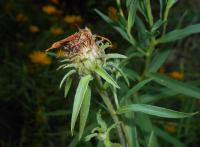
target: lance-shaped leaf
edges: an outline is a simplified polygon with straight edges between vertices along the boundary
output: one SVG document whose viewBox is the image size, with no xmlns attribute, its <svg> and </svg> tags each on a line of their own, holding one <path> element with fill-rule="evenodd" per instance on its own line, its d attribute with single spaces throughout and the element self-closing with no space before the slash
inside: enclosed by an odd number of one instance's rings
<svg viewBox="0 0 200 147">
<path fill-rule="evenodd" d="M 112 23 L 113 21 L 107 16 L 98 10 L 96 9 L 93 10 L 103 19 L 108 23 Z"/>
<path fill-rule="evenodd" d="M 155 56 L 152 61 L 149 68 L 149 72 L 155 72 L 163 65 L 170 53 L 170 50 L 166 50 L 162 52 Z"/>
<path fill-rule="evenodd" d="M 156 134 L 152 131 L 149 138 L 148 147 L 159 147 L 156 140 L 155 135 Z"/>
<path fill-rule="evenodd" d="M 95 70 L 96 73 L 105 80 L 112 85 L 117 88 L 119 88 L 118 84 L 114 81 L 112 77 L 102 68 L 101 67 L 97 67 Z"/>
<path fill-rule="evenodd" d="M 126 113 L 134 111 L 135 112 L 141 112 L 147 114 L 156 116 L 166 118 L 181 118 L 190 117 L 198 113 L 194 112 L 196 113 L 187 113 L 176 111 L 169 109 L 164 108 L 151 105 L 143 104 L 132 104 L 130 105 L 124 106 L 118 109 L 117 112 L 119 114 Z"/>
<path fill-rule="evenodd" d="M 80 126 L 79 133 L 79 140 L 80 140 L 84 131 L 87 119 L 89 112 L 90 107 L 91 95 L 91 90 L 89 86 L 88 86 L 87 90 L 85 94 L 83 102 L 81 107 L 80 116 L 80 124 L 79 128 Z"/>
<path fill-rule="evenodd" d="M 61 88 L 66 79 L 77 71 L 73 70 L 70 70 L 63 78 L 61 82 L 59 87 Z"/>
<path fill-rule="evenodd" d="M 185 95 L 193 97 L 200 99 L 200 89 L 189 84 L 184 83 L 171 78 L 160 74 L 155 73 L 153 74 L 148 75 L 156 82 L 173 90 L 174 91 L 178 92 Z"/>
<path fill-rule="evenodd" d="M 73 136 L 73 132 L 74 128 L 78 115 L 80 111 L 81 106 L 85 96 L 86 91 L 88 87 L 89 81 L 92 80 L 92 76 L 91 75 L 87 75 L 81 78 L 78 86 L 76 92 L 74 101 L 72 113 L 71 126 L 71 132 Z"/>
<path fill-rule="evenodd" d="M 158 40 L 158 43 L 163 43 L 172 42 L 177 40 L 182 39 L 188 36 L 193 34 L 200 33 L 200 24 L 196 24 L 194 25 L 193 25 L 186 27 L 182 29 L 178 29 L 170 32 L 165 35 Z"/>
<path fill-rule="evenodd" d="M 123 96 L 120 102 L 121 103 L 123 103 L 125 99 L 129 98 L 129 97 L 135 93 L 135 92 L 139 90 L 145 85 L 151 81 L 153 79 L 146 79 L 140 82 L 130 89 L 124 97 Z"/>
<path fill-rule="evenodd" d="M 71 77 L 68 77 L 66 80 L 64 92 L 64 97 L 66 98 L 68 94 L 70 87 L 71 87 L 72 79 Z"/>
<path fill-rule="evenodd" d="M 130 10 L 129 8 L 128 19 L 127 28 L 128 32 L 131 32 L 131 29 L 134 24 L 135 20 L 136 13 L 138 6 L 138 0 L 132 0 L 130 4 L 130 8 L 129 6 Z"/>
<path fill-rule="evenodd" d="M 126 58 L 128 58 L 124 55 L 116 53 L 111 53 L 113 54 L 106 54 L 106 59 L 117 58 L 123 58 L 121 59 Z"/>
</svg>

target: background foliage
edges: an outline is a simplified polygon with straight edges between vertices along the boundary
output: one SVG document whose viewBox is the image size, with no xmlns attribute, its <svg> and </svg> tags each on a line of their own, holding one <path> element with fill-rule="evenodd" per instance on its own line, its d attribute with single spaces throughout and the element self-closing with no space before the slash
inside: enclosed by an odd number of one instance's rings
<svg viewBox="0 0 200 147">
<path fill-rule="evenodd" d="M 70 126 L 70 122 L 75 91 L 78 80 L 73 83 L 74 88 L 70 92 L 68 98 L 64 100 L 63 90 L 59 90 L 59 84 L 65 71 L 56 71 L 58 64 L 57 59 L 46 55 L 43 51 L 50 46 L 51 43 L 67 36 L 77 31 L 77 26 L 81 28 L 88 27 L 95 33 L 108 37 L 113 43 L 113 47 L 107 52 L 116 52 L 125 54 L 130 45 L 109 25 L 104 22 L 94 11 L 95 8 L 106 14 L 113 20 L 118 21 L 116 2 L 111 0 L 103 1 L 88 0 L 88 1 L 75 0 L 71 1 L 53 0 L 16 0 L 2 0 L 0 3 L 0 36 L 1 40 L 0 49 L 0 61 L 1 65 L 0 78 L 0 146 L 11 147 L 20 147 L 24 146 L 29 147 L 52 146 L 97 146 L 97 142 L 95 139 L 90 142 L 82 141 L 78 143 L 78 137 L 71 137 Z M 193 35 L 173 44 L 165 45 L 164 47 L 173 49 L 166 63 L 159 69 L 159 73 L 164 73 L 178 80 L 189 81 L 199 88 L 200 83 L 199 79 L 200 75 L 200 62 L 198 61 L 200 54 L 198 43 L 199 41 L 199 35 Z M 180 139 L 185 146 L 197 147 L 199 143 L 200 121 L 198 114 L 195 117 L 178 120 L 158 119 L 154 117 L 153 122 L 157 128 L 160 135 L 159 142 L 161 146 L 165 147 L 171 146 L 174 142 L 174 146 L 184 146 L 174 138 Z M 184 0 L 177 3 L 170 13 L 170 17 L 168 31 L 177 27 L 185 28 L 183 27 L 200 22 L 199 10 L 200 4 L 198 0 Z M 160 93 L 150 93 L 159 98 L 155 100 L 151 97 L 141 98 L 144 102 L 186 112 L 190 112 L 199 111 L 200 101 L 186 96 L 173 94 L 170 90 L 162 88 L 167 95 L 164 100 Z M 97 127 L 96 114 L 99 108 L 104 109 L 98 95 L 94 95 L 93 97 L 85 135 L 90 133 L 91 128 Z M 130 66 L 138 72 L 143 67 L 137 64 L 141 62 L 141 58 L 135 58 Z M 157 17 L 159 16 L 159 9 L 158 0 L 152 3 L 153 14 Z M 111 124 L 108 113 L 102 113 L 103 119 Z M 62 52 L 58 50 L 57 54 L 62 57 Z M 152 91 L 150 86 L 144 92 Z M 114 132 L 111 139 L 115 140 Z M 123 89 L 120 94 L 123 95 Z"/>
</svg>

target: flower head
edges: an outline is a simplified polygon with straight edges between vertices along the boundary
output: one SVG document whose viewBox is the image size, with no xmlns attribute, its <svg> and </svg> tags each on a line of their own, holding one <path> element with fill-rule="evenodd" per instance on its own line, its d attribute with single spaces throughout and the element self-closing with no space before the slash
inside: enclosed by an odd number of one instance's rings
<svg viewBox="0 0 200 147">
<path fill-rule="evenodd" d="M 48 14 L 53 14 L 57 13 L 57 11 L 56 7 L 55 7 L 51 5 L 46 5 L 42 7 L 43 12 L 47 13 Z"/>
<path fill-rule="evenodd" d="M 83 21 L 81 16 L 77 15 L 66 15 L 64 19 L 65 22 L 71 24 L 79 24 Z"/>
<path fill-rule="evenodd" d="M 180 72 L 176 71 L 174 71 L 170 73 L 171 74 L 169 75 L 175 79 L 179 80 L 183 79 L 184 75 Z"/>
<path fill-rule="evenodd" d="M 117 9 L 115 7 L 111 6 L 109 7 L 108 8 L 108 15 L 112 20 L 116 21 L 118 18 L 117 13 Z"/>
<path fill-rule="evenodd" d="M 39 31 L 39 27 L 38 27 L 35 25 L 31 25 L 29 28 L 30 32 L 35 33 L 37 33 Z"/>
<path fill-rule="evenodd" d="M 29 54 L 29 59 L 30 57 L 31 62 L 38 64 L 46 65 L 51 64 L 51 58 L 47 56 L 47 54 L 43 52 L 39 51 L 33 51 L 33 52 Z"/>
<path fill-rule="evenodd" d="M 62 32 L 64 32 L 62 28 L 56 27 L 54 27 L 50 29 L 50 32 L 55 35 L 59 35 L 64 33 Z"/>
<path fill-rule="evenodd" d="M 54 49 L 62 48 L 65 52 L 65 57 L 70 61 L 73 66 L 73 67 L 77 69 L 80 75 L 87 74 L 93 71 L 93 70 L 97 65 L 101 65 L 104 63 L 105 59 L 105 54 L 104 49 L 108 47 L 111 47 L 111 42 L 107 39 L 103 37 L 97 35 L 93 35 L 90 29 L 86 28 L 84 29 L 80 29 L 80 31 L 64 39 L 54 43 L 47 51 Z"/>
</svg>

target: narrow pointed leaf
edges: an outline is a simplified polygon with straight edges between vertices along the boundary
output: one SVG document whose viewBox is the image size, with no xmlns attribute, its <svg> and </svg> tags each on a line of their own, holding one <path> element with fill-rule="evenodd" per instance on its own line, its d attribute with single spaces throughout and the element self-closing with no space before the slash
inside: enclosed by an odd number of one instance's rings
<svg viewBox="0 0 200 147">
<path fill-rule="evenodd" d="M 149 72 L 156 72 L 164 63 L 169 55 L 171 50 L 166 50 L 160 53 L 156 56 L 154 58 L 151 63 L 149 68 Z"/>
<path fill-rule="evenodd" d="M 184 83 L 163 75 L 154 73 L 155 74 L 150 74 L 150 77 L 153 78 L 154 81 L 173 90 L 182 94 L 193 97 L 200 99 L 200 89 L 189 84 Z"/>
<path fill-rule="evenodd" d="M 148 143 L 148 147 L 158 147 L 158 145 L 155 139 L 155 133 L 152 131 L 150 135 L 149 142 Z"/>
<path fill-rule="evenodd" d="M 182 29 L 178 29 L 170 32 L 168 33 L 158 40 L 158 43 L 163 43 L 172 42 L 177 40 L 182 39 L 188 36 L 193 34 L 200 33 L 200 24 L 194 24 L 196 25 L 192 25 Z"/>
<path fill-rule="evenodd" d="M 81 78 L 78 86 L 76 92 L 74 101 L 72 113 L 71 126 L 71 132 L 73 136 L 73 132 L 76 121 L 81 107 L 82 103 L 84 99 L 85 94 L 88 87 L 89 81 L 93 79 L 92 78 L 91 75 L 87 75 Z"/>
<path fill-rule="evenodd" d="M 64 94 L 65 99 L 66 98 L 68 94 L 69 90 L 71 86 L 72 80 L 72 78 L 68 77 L 66 80 Z"/>
<path fill-rule="evenodd" d="M 80 116 L 80 123 L 79 136 L 79 140 L 80 140 L 84 131 L 87 119 L 89 112 L 90 106 L 91 94 L 91 90 L 89 86 L 88 86 L 87 90 L 85 94 L 83 102 L 81 107 Z"/>
<path fill-rule="evenodd" d="M 60 84 L 59 88 L 61 88 L 66 79 L 77 71 L 74 70 L 72 70 L 68 72 L 63 78 Z"/>
<path fill-rule="evenodd" d="M 116 53 L 111 53 L 113 54 L 106 54 L 106 58 L 108 59 L 113 58 L 128 58 L 124 55 Z"/>
<path fill-rule="evenodd" d="M 130 105 L 124 106 L 118 109 L 117 112 L 119 114 L 126 113 L 134 111 L 135 112 L 141 112 L 147 114 L 156 116 L 166 118 L 181 118 L 190 117 L 198 113 L 187 113 L 176 111 L 169 109 L 164 108 L 151 105 L 143 104 L 132 104 Z"/>
<path fill-rule="evenodd" d="M 135 20 L 136 13 L 138 6 L 138 0 L 132 0 L 130 4 L 130 7 L 128 15 L 128 22 L 127 26 L 128 24 L 127 28 L 130 33 L 131 31 L 131 29 L 134 24 Z"/>
<path fill-rule="evenodd" d="M 144 80 L 140 82 L 130 89 L 124 97 L 122 97 L 121 102 L 119 103 L 121 103 L 126 99 L 133 95 L 133 94 L 139 90 L 145 85 L 151 81 L 153 79 L 148 79 Z"/>
<path fill-rule="evenodd" d="M 100 11 L 96 9 L 93 10 L 103 19 L 108 23 L 112 23 L 113 21 L 107 16 Z"/>
<path fill-rule="evenodd" d="M 119 88 L 118 84 L 114 81 L 112 77 L 102 68 L 101 67 L 97 67 L 95 70 L 95 72 L 105 80 L 112 85 L 117 88 Z"/>
</svg>

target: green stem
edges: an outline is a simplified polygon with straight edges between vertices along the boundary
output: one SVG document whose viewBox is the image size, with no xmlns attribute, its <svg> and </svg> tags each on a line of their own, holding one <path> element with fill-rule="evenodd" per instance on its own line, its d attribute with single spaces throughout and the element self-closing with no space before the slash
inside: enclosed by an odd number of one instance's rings
<svg viewBox="0 0 200 147">
<path fill-rule="evenodd" d="M 120 142 L 122 146 L 123 147 L 127 147 L 127 145 L 123 130 L 121 126 L 121 123 L 117 115 L 116 116 L 116 112 L 109 98 L 107 93 L 106 92 L 103 88 L 103 85 L 100 79 L 97 76 L 97 79 L 96 79 L 98 83 L 97 90 L 103 100 L 106 105 L 111 116 L 114 122 L 117 126 L 117 131 L 119 136 Z"/>
</svg>

